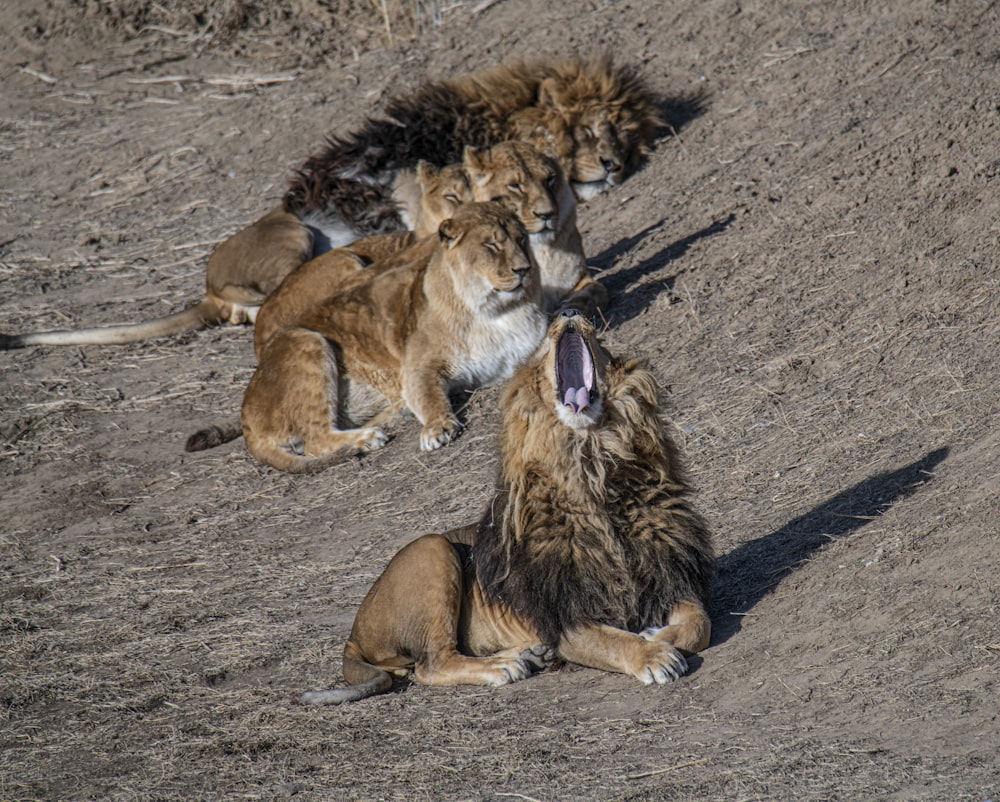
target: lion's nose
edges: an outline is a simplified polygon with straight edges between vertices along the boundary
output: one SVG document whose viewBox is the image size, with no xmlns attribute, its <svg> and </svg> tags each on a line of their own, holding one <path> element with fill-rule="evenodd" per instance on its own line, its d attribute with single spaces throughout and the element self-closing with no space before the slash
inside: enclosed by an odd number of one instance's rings
<svg viewBox="0 0 1000 802">
<path fill-rule="evenodd" d="M 581 315 L 579 311 L 573 308 L 566 308 L 561 311 L 560 313 L 560 317 L 571 318 Z"/>
<path fill-rule="evenodd" d="M 601 158 L 601 162 L 607 173 L 613 173 L 618 172 L 621 168 L 620 162 L 614 159 Z"/>
<path fill-rule="evenodd" d="M 544 212 L 534 211 L 533 213 L 535 217 L 544 222 L 547 222 L 552 219 L 553 215 L 552 211 Z"/>
<path fill-rule="evenodd" d="M 514 268 L 513 271 L 522 281 L 530 271 L 530 265 L 525 265 L 525 266 Z"/>
</svg>

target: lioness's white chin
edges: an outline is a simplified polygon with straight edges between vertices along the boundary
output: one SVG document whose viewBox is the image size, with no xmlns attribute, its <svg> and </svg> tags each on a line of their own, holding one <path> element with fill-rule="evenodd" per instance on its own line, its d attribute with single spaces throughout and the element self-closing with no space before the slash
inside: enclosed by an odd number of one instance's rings
<svg viewBox="0 0 1000 802">
<path fill-rule="evenodd" d="M 577 199 L 581 201 L 585 201 L 597 196 L 615 184 L 610 179 L 601 179 L 601 180 L 586 182 L 572 182 L 572 189 Z"/>
<path fill-rule="evenodd" d="M 533 246 L 548 245 L 552 243 L 555 237 L 555 232 L 552 228 L 547 228 L 529 235 L 529 241 Z"/>
</svg>

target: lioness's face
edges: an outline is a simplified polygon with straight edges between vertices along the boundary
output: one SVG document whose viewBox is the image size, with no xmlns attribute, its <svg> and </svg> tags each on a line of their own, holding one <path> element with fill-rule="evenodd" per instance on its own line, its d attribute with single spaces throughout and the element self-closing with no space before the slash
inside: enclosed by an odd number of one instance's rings
<svg viewBox="0 0 1000 802">
<path fill-rule="evenodd" d="M 453 216 L 461 204 L 474 200 L 466 172 L 460 164 L 437 168 L 423 161 L 418 164 L 417 179 L 422 194 L 417 214 L 418 219 L 414 226 L 421 230 L 432 231 L 437 229 L 442 221 Z"/>
<path fill-rule="evenodd" d="M 496 203 L 472 203 L 461 206 L 454 216 L 440 224 L 439 235 L 448 252 L 447 259 L 455 282 L 468 300 L 493 305 L 524 301 L 526 297 L 541 304 L 541 291 L 537 268 L 530 250 L 527 233 L 517 217 L 505 207 Z"/>
<path fill-rule="evenodd" d="M 547 351 L 542 362 L 542 368 L 551 385 L 553 401 L 558 418 L 564 424 L 575 429 L 589 428 L 597 423 L 603 411 L 603 398 L 606 391 L 605 374 L 610 357 L 598 341 L 594 326 L 583 316 L 573 310 L 565 310 L 554 319 L 550 326 L 547 338 Z"/>
<path fill-rule="evenodd" d="M 462 164 L 468 174 L 474 199 L 478 201 L 491 201 L 504 204 L 516 214 L 533 241 L 538 243 L 551 241 L 561 222 L 560 190 L 566 184 L 557 160 L 543 154 L 533 146 L 523 142 L 505 142 L 487 150 L 466 148 Z"/>
</svg>

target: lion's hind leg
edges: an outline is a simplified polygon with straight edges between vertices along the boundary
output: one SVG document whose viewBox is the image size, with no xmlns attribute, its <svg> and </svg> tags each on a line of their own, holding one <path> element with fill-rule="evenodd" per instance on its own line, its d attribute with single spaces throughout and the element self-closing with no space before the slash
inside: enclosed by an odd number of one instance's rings
<svg viewBox="0 0 1000 802">
<path fill-rule="evenodd" d="M 442 535 L 432 534 L 417 539 L 398 552 L 361 605 L 350 637 L 369 663 L 390 670 L 399 670 L 408 659 L 418 683 L 430 685 L 468 684 L 498 686 L 526 678 L 532 671 L 544 665 L 544 648 L 512 644 L 510 648 L 486 657 L 467 656 L 459 652 L 460 627 L 463 621 L 462 606 L 467 598 L 465 591 L 466 576 L 459 553 L 454 545 Z M 345 654 L 345 678 L 354 683 L 349 673 Z"/>
<path fill-rule="evenodd" d="M 389 440 L 383 430 L 373 427 L 338 429 L 336 425 L 339 411 L 339 369 L 333 347 L 323 336 L 311 330 L 291 327 L 275 332 L 262 351 L 258 367 L 246 391 L 242 411 L 243 432 L 248 448 L 254 457 L 277 468 L 292 472 L 315 470 L 361 451 L 378 449 Z"/>
</svg>

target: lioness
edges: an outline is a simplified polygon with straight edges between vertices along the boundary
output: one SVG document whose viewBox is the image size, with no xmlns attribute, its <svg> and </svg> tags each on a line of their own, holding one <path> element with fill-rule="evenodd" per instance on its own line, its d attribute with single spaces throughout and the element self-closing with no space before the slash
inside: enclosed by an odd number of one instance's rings
<svg viewBox="0 0 1000 802">
<path fill-rule="evenodd" d="M 571 305 L 589 316 L 606 307 L 608 296 L 603 286 L 589 275 L 576 222 L 576 203 L 558 163 L 529 144 L 510 141 L 485 150 L 466 148 L 462 164 L 439 169 L 421 161 L 415 177 L 416 190 L 423 198 L 416 223 L 421 229 L 455 209 L 458 203 L 470 199 L 501 202 L 512 210 L 527 230 L 532 251 L 537 263 L 547 312 Z M 264 346 L 276 330 L 293 323 L 314 305 L 327 303 L 336 294 L 344 292 L 354 281 L 370 281 L 372 270 L 392 269 L 412 258 L 423 259 L 416 232 L 371 236 L 343 248 L 333 249 L 296 269 L 264 302 L 255 320 L 254 343 L 259 360 Z M 196 451 L 214 447 L 240 436 L 241 423 L 232 421 L 200 429 L 189 437 L 185 450 Z"/>
<path fill-rule="evenodd" d="M 709 645 L 711 625 L 705 607 L 714 566 L 713 546 L 704 521 L 693 508 L 678 451 L 661 418 L 655 377 L 635 359 L 612 359 L 596 339 L 592 324 L 569 309 L 555 319 L 539 351 L 510 381 L 502 399 L 501 469 L 498 492 L 478 525 L 418 538 L 398 552 L 362 602 L 344 651 L 343 672 L 349 688 L 302 693 L 293 699 L 306 705 L 348 702 L 391 689 L 393 674 L 412 673 L 419 683 L 501 685 L 519 680 L 555 657 L 594 668 L 628 674 L 647 684 L 670 682 L 688 671 L 683 652 L 697 652 Z"/>
<path fill-rule="evenodd" d="M 416 168 L 414 192 L 421 198 L 412 233 L 377 235 L 325 253 L 296 269 L 264 303 L 257 317 L 254 336 L 257 355 L 276 329 L 288 324 L 314 304 L 322 302 L 354 280 L 368 280 L 358 272 L 379 261 L 381 269 L 397 263 L 386 258 L 417 242 L 422 232 L 436 226 L 466 200 L 502 202 L 510 208 L 526 228 L 538 269 L 547 312 L 568 304 L 589 315 L 607 306 L 607 292 L 588 272 L 576 218 L 576 202 L 557 161 L 523 142 L 506 142 L 489 149 L 465 148 L 462 164 L 437 168 L 423 161 Z"/>
<path fill-rule="evenodd" d="M 326 252 L 295 269 L 263 303 L 255 321 L 254 338 L 255 350 L 259 359 L 264 346 L 276 330 L 293 323 L 308 309 L 347 289 L 354 280 L 368 281 L 372 275 L 370 268 L 376 263 L 381 271 L 411 260 L 408 249 L 425 238 L 436 236 L 441 222 L 451 217 L 463 203 L 473 200 L 466 173 L 460 164 L 440 169 L 421 161 L 417 170 L 414 191 L 419 198 L 412 230 L 368 237 L 341 248 Z"/>
<path fill-rule="evenodd" d="M 294 324 L 277 330 L 264 344 L 257 369 L 245 393 L 241 424 L 248 448 L 256 458 L 277 468 L 295 472 L 317 469 L 350 454 L 382 447 L 388 438 L 377 425 L 359 425 L 406 405 L 423 424 L 420 447 L 427 451 L 447 444 L 460 427 L 447 398 L 450 389 L 487 385 L 506 379 L 531 355 L 544 336 L 546 324 L 538 278 L 524 228 L 512 212 L 496 203 L 462 205 L 453 217 L 441 223 L 438 237 L 419 242 L 404 262 L 385 270 L 373 265 L 368 280 L 360 280 L 303 313 Z"/>
<path fill-rule="evenodd" d="M 522 142 L 506 142 L 489 149 L 465 148 L 462 165 L 467 173 L 473 198 L 478 201 L 492 200 L 505 203 L 516 212 L 529 233 L 533 251 L 539 266 L 546 309 L 551 312 L 563 307 L 572 307 L 589 316 L 607 307 L 608 295 L 604 287 L 592 278 L 587 268 L 581 237 L 577 226 L 576 201 L 557 160 L 540 152 L 536 147 Z"/>
</svg>

